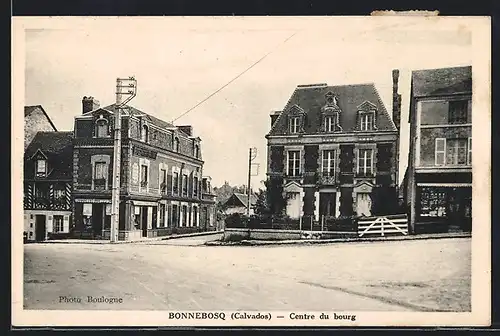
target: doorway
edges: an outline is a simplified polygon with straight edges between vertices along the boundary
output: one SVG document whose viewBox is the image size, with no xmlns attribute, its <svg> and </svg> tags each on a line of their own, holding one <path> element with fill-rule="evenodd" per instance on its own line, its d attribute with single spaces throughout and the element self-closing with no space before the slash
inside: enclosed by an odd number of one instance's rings
<svg viewBox="0 0 500 336">
<path fill-rule="evenodd" d="M 142 233 L 142 237 L 147 237 L 147 231 L 148 229 L 147 224 L 148 214 L 147 207 L 141 207 L 141 223 Z"/>
<path fill-rule="evenodd" d="M 93 235 L 96 236 L 102 236 L 103 231 L 104 215 L 104 204 L 97 203 L 93 203 L 95 204 L 92 204 L 92 227 Z"/>
<path fill-rule="evenodd" d="M 320 195 L 319 206 L 319 211 L 320 217 L 335 217 L 336 215 L 336 193 L 334 192 L 321 192 Z"/>
<path fill-rule="evenodd" d="M 44 241 L 46 238 L 46 216 L 44 215 L 36 215 L 35 220 L 35 241 Z"/>
</svg>

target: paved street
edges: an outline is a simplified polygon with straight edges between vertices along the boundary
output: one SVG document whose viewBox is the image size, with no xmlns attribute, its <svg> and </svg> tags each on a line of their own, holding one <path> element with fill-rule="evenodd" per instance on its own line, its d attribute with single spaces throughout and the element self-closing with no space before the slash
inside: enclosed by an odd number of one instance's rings
<svg viewBox="0 0 500 336">
<path fill-rule="evenodd" d="M 470 238 L 316 245 L 251 247 L 247 246 L 200 246 L 208 237 L 192 237 L 159 242 L 154 245 L 142 244 L 93 245 L 79 244 L 31 244 L 25 246 L 24 265 L 24 301 L 26 309 L 43 309 L 188 310 L 265 310 L 307 311 L 330 310 L 397 311 L 470 311 L 470 281 L 471 253 Z M 122 298 L 122 304 L 87 303 L 87 296 Z M 73 302 L 71 298 L 81 298 L 81 303 Z"/>
</svg>

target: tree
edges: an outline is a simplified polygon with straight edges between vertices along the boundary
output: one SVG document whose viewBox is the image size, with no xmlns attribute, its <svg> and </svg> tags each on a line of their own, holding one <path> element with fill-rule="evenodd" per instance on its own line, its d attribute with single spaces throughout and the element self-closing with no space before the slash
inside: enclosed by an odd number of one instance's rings
<svg viewBox="0 0 500 336">
<path fill-rule="evenodd" d="M 256 215 L 265 215 L 269 214 L 269 207 L 266 190 L 260 189 L 256 195 L 257 199 L 254 207 L 254 211 Z"/>
</svg>

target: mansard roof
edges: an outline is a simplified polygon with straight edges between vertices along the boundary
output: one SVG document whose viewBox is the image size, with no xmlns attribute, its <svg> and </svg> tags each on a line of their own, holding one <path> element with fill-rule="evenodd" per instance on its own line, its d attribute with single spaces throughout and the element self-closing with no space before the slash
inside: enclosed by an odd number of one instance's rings
<svg viewBox="0 0 500 336">
<path fill-rule="evenodd" d="M 306 115 L 304 129 L 306 134 L 314 134 L 319 132 L 321 128 L 321 122 L 322 110 L 326 103 L 326 96 L 330 91 L 336 98 L 337 105 L 340 109 L 340 124 L 345 132 L 351 132 L 356 130 L 357 114 L 359 110 L 359 106 L 367 102 L 373 104 L 378 111 L 377 122 L 377 129 L 380 131 L 396 131 L 396 128 L 379 95 L 378 91 L 373 83 L 361 84 L 330 86 L 326 84 L 308 85 L 299 85 L 294 91 L 292 95 L 277 119 L 272 126 L 269 135 L 282 135 L 287 133 L 288 126 L 286 117 L 293 106 L 297 105 L 304 110 Z"/>
</svg>

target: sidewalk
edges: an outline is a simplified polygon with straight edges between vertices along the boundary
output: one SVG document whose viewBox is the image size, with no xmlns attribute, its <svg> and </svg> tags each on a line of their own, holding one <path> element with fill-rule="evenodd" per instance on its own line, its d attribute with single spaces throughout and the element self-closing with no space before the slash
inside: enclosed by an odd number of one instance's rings
<svg viewBox="0 0 500 336">
<path fill-rule="evenodd" d="M 37 244 L 119 244 L 147 242 L 152 242 L 166 240 L 193 237 L 211 235 L 220 234 L 224 231 L 210 231 L 208 232 L 200 232 L 185 234 L 175 234 L 167 236 L 156 237 L 150 238 L 144 238 L 136 240 L 126 241 L 119 241 L 115 243 L 111 243 L 110 240 L 106 240 L 102 239 L 101 240 L 81 239 L 72 239 L 50 240 L 46 240 Z"/>
<path fill-rule="evenodd" d="M 342 238 L 330 239 L 312 239 L 290 240 L 243 240 L 239 242 L 228 242 L 212 241 L 205 243 L 205 245 L 212 246 L 220 246 L 243 245 L 250 246 L 273 245 L 288 245 L 293 244 L 298 245 L 321 244 L 355 242 L 369 242 L 392 241 L 415 240 L 437 239 L 456 238 L 471 238 L 471 233 L 463 232 L 457 232 L 455 233 L 422 234 L 403 236 L 367 237 Z"/>
</svg>

